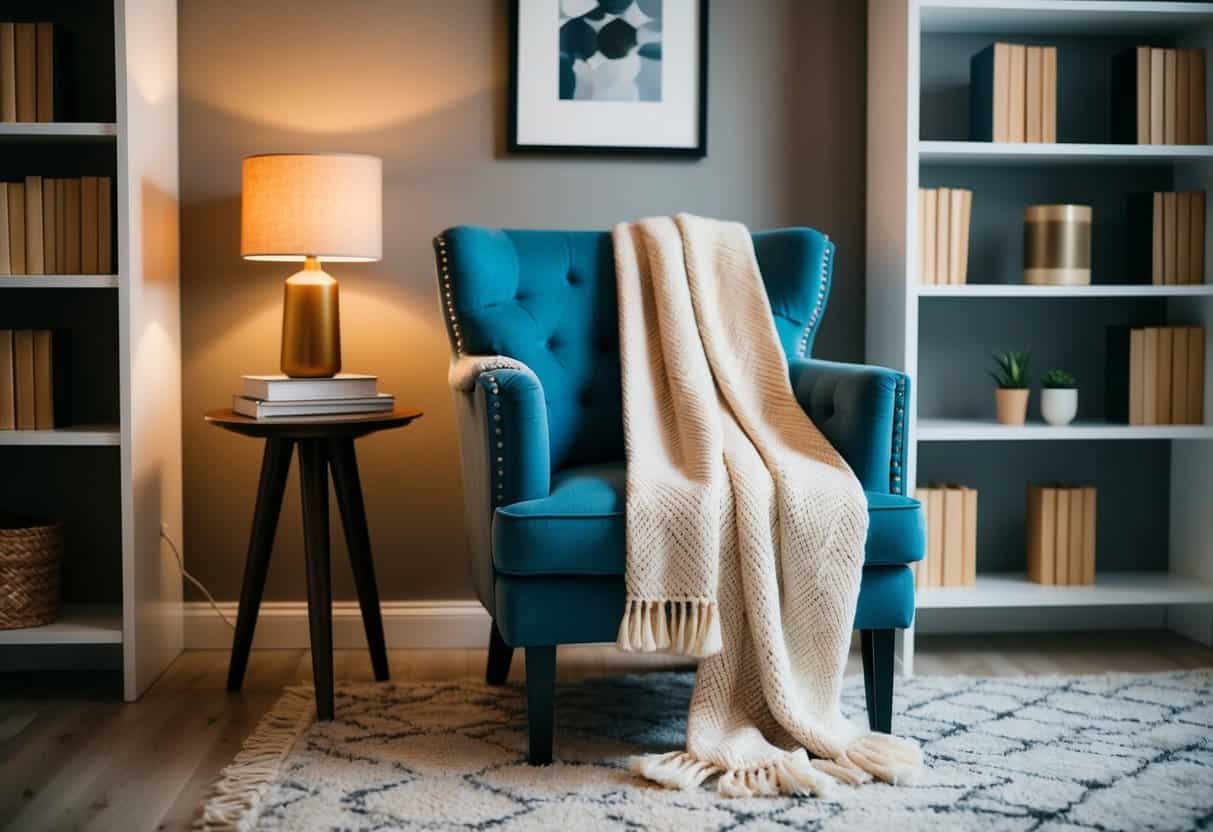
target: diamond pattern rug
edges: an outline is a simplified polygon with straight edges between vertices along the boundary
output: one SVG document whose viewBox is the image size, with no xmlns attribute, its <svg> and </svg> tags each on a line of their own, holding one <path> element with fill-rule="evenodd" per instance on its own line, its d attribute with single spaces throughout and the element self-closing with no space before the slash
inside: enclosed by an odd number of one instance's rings
<svg viewBox="0 0 1213 832">
<path fill-rule="evenodd" d="M 915 786 L 839 786 L 830 798 L 721 799 L 711 786 L 689 792 L 669 791 L 645 782 L 625 769 L 629 754 L 682 748 L 692 673 L 663 673 L 605 678 L 558 686 L 556 763 L 545 768 L 527 766 L 525 701 L 521 687 L 492 688 L 473 681 L 425 684 L 339 684 L 333 723 L 314 723 L 309 688 L 291 688 L 258 729 L 203 808 L 202 827 L 269 830 L 518 829 L 559 828 L 572 832 L 625 829 L 835 830 L 878 829 L 1116 830 L 1210 828 L 1213 824 L 1213 670 L 1157 674 L 1003 678 L 921 677 L 898 681 L 894 730 L 922 742 L 930 768 Z M 862 679 L 855 676 L 844 690 L 844 711 L 854 720 L 864 719 Z"/>
</svg>

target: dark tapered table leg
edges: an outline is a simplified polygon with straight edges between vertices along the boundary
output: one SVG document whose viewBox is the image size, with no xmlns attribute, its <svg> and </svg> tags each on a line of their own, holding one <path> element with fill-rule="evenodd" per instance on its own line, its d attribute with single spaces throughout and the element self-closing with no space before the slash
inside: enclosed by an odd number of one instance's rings
<svg viewBox="0 0 1213 832">
<path fill-rule="evenodd" d="M 226 689 L 233 692 L 241 688 L 247 665 L 282 503 L 292 452 L 294 440 L 283 438 L 268 438 L 265 444 L 258 491 L 249 542 Z"/>
<path fill-rule="evenodd" d="M 308 599 L 310 642 L 318 720 L 332 720 L 334 713 L 331 592 L 327 460 L 324 441 L 319 439 L 301 439 L 299 445 Z"/>
<path fill-rule="evenodd" d="M 383 682 L 390 677 L 379 598 L 376 582 L 367 521 L 355 452 L 353 438 L 334 438 L 329 440 L 328 448 L 336 496 L 341 516 L 375 679 Z"/>
</svg>

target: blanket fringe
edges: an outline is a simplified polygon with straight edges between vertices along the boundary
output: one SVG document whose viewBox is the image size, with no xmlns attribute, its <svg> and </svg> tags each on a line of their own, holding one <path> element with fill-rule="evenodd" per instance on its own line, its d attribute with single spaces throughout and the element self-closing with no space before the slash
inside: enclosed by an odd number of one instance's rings
<svg viewBox="0 0 1213 832">
<path fill-rule="evenodd" d="M 668 788 L 685 790 L 698 787 L 708 778 L 718 774 L 717 791 L 721 796 L 732 798 L 785 795 L 809 795 L 824 797 L 830 793 L 836 782 L 828 774 L 814 767 L 803 748 L 785 754 L 775 762 L 765 765 L 726 770 L 714 764 L 701 761 L 688 752 L 674 752 L 656 755 L 638 756 L 630 759 L 629 766 L 633 772 Z"/>
<path fill-rule="evenodd" d="M 282 697 L 262 719 L 231 764 L 224 768 L 202 808 L 202 813 L 195 825 L 196 829 L 208 832 L 251 829 L 256 821 L 264 794 L 277 776 L 284 758 L 313 720 L 315 711 L 311 685 L 287 688 Z"/>
<path fill-rule="evenodd" d="M 646 652 L 665 651 L 700 658 L 715 654 L 721 649 L 721 635 L 717 602 L 709 599 L 646 599 L 628 598 L 620 625 L 617 646 L 622 650 L 632 652 Z"/>
<path fill-rule="evenodd" d="M 647 779 L 671 789 L 691 789 L 699 786 L 706 779 L 723 771 L 718 767 L 709 763 L 701 762 L 688 752 L 671 752 L 663 754 L 643 755 L 630 757 L 629 766 L 631 771 Z"/>
<path fill-rule="evenodd" d="M 889 735 L 874 732 L 862 735 L 852 742 L 842 757 L 836 760 L 814 759 L 811 765 L 843 783 L 858 785 L 875 778 L 892 785 L 908 785 L 914 782 L 922 771 L 923 761 L 920 747 L 912 741 Z"/>
</svg>

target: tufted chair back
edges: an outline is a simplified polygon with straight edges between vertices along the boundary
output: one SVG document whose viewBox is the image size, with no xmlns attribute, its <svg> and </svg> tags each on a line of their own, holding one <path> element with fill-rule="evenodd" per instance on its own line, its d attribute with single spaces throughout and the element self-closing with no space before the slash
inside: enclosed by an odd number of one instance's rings
<svg viewBox="0 0 1213 832">
<path fill-rule="evenodd" d="M 541 382 L 546 400 L 552 474 L 573 466 L 624 460 L 616 289 L 612 245 L 610 232 L 513 230 L 460 226 L 442 232 L 444 257 L 436 244 L 440 289 L 451 348 L 457 354 L 509 356 L 528 365 Z M 783 348 L 789 357 L 808 357 L 825 306 L 832 272 L 834 246 L 823 233 L 807 228 L 791 228 L 753 234 L 754 245 Z"/>
</svg>

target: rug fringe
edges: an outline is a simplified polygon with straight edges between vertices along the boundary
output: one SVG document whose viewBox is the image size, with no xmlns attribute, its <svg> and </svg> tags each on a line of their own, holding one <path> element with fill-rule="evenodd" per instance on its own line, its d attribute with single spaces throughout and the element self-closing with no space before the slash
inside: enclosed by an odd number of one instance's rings
<svg viewBox="0 0 1213 832">
<path fill-rule="evenodd" d="M 665 651 L 697 658 L 713 655 L 721 650 L 721 634 L 717 602 L 710 599 L 645 599 L 628 597 L 616 644 L 621 650 L 632 652 L 646 652 Z"/>
<path fill-rule="evenodd" d="M 283 760 L 312 721 L 315 713 L 313 696 L 310 685 L 286 688 L 284 694 L 259 723 L 231 764 L 224 768 L 203 805 L 201 815 L 195 824 L 195 829 L 210 832 L 251 829 L 256 821 L 264 794 L 277 777 Z"/>
</svg>

